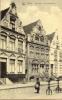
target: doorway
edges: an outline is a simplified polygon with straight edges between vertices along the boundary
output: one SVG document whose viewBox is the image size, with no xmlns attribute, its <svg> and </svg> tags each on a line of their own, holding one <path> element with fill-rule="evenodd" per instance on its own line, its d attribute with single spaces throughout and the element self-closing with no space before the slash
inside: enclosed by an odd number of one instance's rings
<svg viewBox="0 0 62 100">
<path fill-rule="evenodd" d="M 6 62 L 0 62 L 0 78 L 6 78 Z"/>
</svg>

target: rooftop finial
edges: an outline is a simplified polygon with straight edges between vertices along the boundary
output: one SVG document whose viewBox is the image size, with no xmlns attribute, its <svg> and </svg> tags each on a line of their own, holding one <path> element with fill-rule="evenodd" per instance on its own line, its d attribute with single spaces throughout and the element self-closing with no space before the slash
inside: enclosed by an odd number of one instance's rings
<svg viewBox="0 0 62 100">
<path fill-rule="evenodd" d="M 16 4 L 13 2 L 10 4 L 13 9 L 15 7 L 16 9 Z"/>
</svg>

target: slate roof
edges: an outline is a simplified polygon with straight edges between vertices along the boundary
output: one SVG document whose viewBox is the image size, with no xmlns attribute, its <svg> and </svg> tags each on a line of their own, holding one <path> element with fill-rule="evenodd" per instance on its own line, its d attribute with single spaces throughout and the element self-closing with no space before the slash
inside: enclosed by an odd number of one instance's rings
<svg viewBox="0 0 62 100">
<path fill-rule="evenodd" d="M 52 33 L 47 35 L 47 39 L 50 40 L 51 43 L 55 34 L 55 32 Z"/>
<path fill-rule="evenodd" d="M 2 20 L 7 12 L 8 12 L 9 8 L 10 7 L 6 8 L 5 10 L 0 11 L 1 13 L 1 20 Z"/>
<path fill-rule="evenodd" d="M 28 33 L 29 35 L 31 32 L 33 27 L 36 26 L 36 25 L 39 20 L 36 21 L 25 26 L 23 28 L 26 34 Z"/>
</svg>

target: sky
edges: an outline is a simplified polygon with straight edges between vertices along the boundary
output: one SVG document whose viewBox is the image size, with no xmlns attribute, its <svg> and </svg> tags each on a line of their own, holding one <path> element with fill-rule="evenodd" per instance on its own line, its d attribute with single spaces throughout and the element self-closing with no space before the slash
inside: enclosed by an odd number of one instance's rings
<svg viewBox="0 0 62 100">
<path fill-rule="evenodd" d="M 39 19 L 40 19 L 43 26 L 47 34 L 49 34 L 55 31 L 58 33 L 60 39 L 61 38 L 62 40 L 62 0 L 4 0 L 0 0 L 1 4 L 0 9 L 1 7 L 1 10 L 6 8 L 9 7 L 10 3 L 13 1 L 16 3 L 17 8 L 17 12 L 19 17 L 23 24 L 24 25 L 26 25 Z"/>
</svg>

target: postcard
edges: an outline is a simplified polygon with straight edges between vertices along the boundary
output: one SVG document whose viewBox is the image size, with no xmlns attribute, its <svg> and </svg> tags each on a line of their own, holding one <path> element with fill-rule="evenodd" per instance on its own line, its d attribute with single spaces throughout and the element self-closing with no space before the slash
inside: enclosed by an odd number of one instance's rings
<svg viewBox="0 0 62 100">
<path fill-rule="evenodd" d="M 56 100 L 62 100 L 62 0 L 0 0 L 0 99 L 17 99 L 26 100 L 35 99 L 40 100 L 38 99 L 44 100 L 48 99 L 51 100 L 55 99 Z"/>
</svg>

